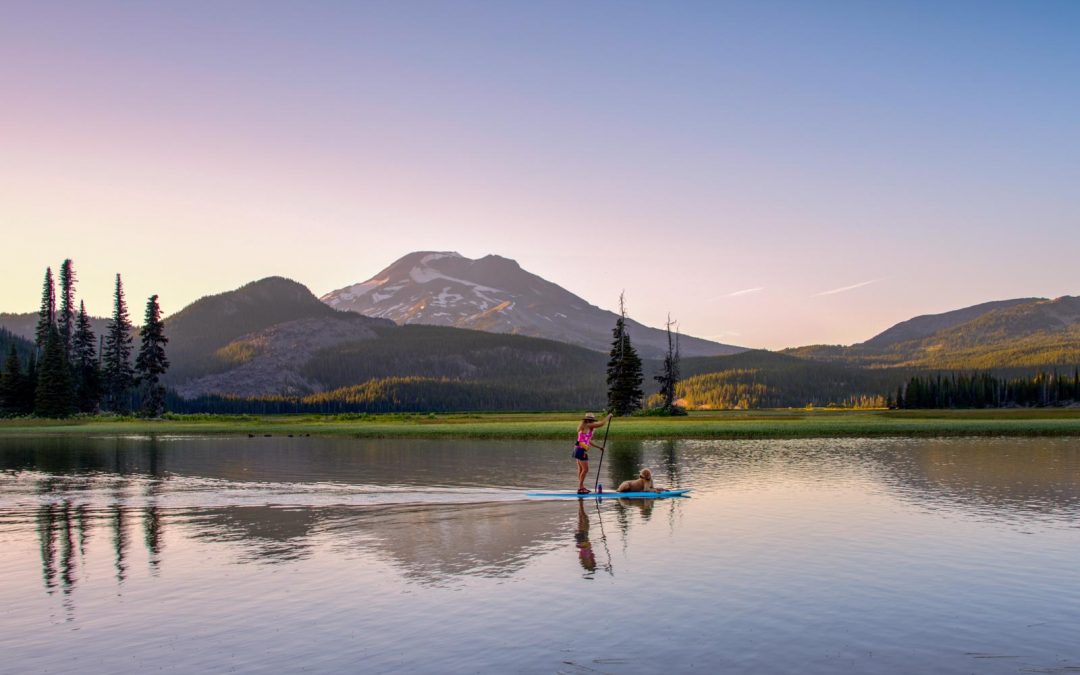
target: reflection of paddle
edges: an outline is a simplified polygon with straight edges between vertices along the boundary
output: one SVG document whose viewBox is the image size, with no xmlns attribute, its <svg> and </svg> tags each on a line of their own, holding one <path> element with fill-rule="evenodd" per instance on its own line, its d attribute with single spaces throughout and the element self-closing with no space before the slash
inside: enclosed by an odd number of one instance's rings
<svg viewBox="0 0 1080 675">
<path fill-rule="evenodd" d="M 613 575 L 613 569 L 610 551 L 607 544 L 600 507 L 600 500 L 598 497 L 595 501 L 601 533 L 601 540 L 605 549 L 606 556 L 608 561 L 604 568 L 612 577 Z"/>
</svg>

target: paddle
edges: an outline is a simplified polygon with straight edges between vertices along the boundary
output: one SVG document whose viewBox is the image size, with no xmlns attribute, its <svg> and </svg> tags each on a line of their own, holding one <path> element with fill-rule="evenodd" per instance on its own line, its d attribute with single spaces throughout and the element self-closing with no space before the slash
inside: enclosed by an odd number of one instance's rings
<svg viewBox="0 0 1080 675">
<path fill-rule="evenodd" d="M 613 420 L 613 418 L 609 418 L 605 426 L 605 433 L 603 442 L 601 446 L 601 455 L 597 470 L 596 477 L 594 484 L 594 494 L 598 491 L 599 480 L 607 442 L 608 438 L 608 433 Z"/>
</svg>

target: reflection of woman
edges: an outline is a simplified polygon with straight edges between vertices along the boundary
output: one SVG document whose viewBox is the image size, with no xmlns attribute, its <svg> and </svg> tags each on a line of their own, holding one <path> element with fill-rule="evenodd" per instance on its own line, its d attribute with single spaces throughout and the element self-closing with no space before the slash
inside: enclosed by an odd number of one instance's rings
<svg viewBox="0 0 1080 675">
<path fill-rule="evenodd" d="M 584 507 L 584 502 L 580 500 L 578 502 L 579 508 L 577 526 L 575 533 L 575 540 L 580 563 L 585 570 L 589 572 L 594 572 L 596 568 L 595 554 L 589 539 L 589 519 Z"/>
<path fill-rule="evenodd" d="M 585 487 L 584 482 L 588 472 L 588 456 L 587 452 L 590 447 L 600 447 L 591 442 L 595 429 L 602 427 L 610 421 L 613 415 L 609 414 L 604 420 L 598 422 L 592 413 L 587 413 L 579 425 L 573 454 L 573 458 L 576 460 L 579 485 L 577 494 L 587 494 L 591 492 Z"/>
</svg>

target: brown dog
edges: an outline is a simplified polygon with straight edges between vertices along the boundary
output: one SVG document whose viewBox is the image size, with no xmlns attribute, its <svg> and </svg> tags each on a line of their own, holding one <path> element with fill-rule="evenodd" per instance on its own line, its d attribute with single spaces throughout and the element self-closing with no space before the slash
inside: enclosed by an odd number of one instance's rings
<svg viewBox="0 0 1080 675">
<path fill-rule="evenodd" d="M 624 481 L 619 486 L 617 492 L 636 492 L 655 491 L 656 489 L 652 479 L 652 474 L 649 468 L 645 468 L 640 471 L 638 479 Z"/>
</svg>

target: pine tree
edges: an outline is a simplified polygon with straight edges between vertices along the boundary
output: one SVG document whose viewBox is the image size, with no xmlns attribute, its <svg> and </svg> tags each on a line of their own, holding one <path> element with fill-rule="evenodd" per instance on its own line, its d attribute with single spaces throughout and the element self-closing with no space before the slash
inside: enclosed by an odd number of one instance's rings
<svg viewBox="0 0 1080 675">
<path fill-rule="evenodd" d="M 165 373 L 169 365 L 165 353 L 164 346 L 168 341 L 161 318 L 157 295 L 153 295 L 148 300 L 142 332 L 140 349 L 135 364 L 135 369 L 142 394 L 141 412 L 146 417 L 159 417 L 164 412 L 165 396 L 165 389 L 160 383 L 160 376 Z"/>
<path fill-rule="evenodd" d="M 38 374 L 38 382 L 35 395 L 34 414 L 41 417 L 60 418 L 69 416 L 73 411 L 72 402 L 74 398 L 69 366 L 58 329 L 54 327 L 49 333 Z"/>
<path fill-rule="evenodd" d="M 25 414 L 33 414 L 36 397 L 38 374 L 37 359 L 37 355 L 32 353 L 29 358 L 26 376 L 22 379 L 24 388 L 20 397 L 20 405 L 21 411 Z"/>
<path fill-rule="evenodd" d="M 653 378 L 660 384 L 660 395 L 662 403 L 660 409 L 669 414 L 684 414 L 685 412 L 675 404 L 677 387 L 680 380 L 680 360 L 678 332 L 672 333 L 672 322 L 669 314 L 666 326 L 668 343 L 668 349 L 664 359 L 662 373 Z"/>
<path fill-rule="evenodd" d="M 55 324 L 56 305 L 55 300 L 55 291 L 51 267 L 46 270 L 38 321 L 35 331 L 35 343 L 39 353 L 44 349 L 51 329 Z"/>
<path fill-rule="evenodd" d="M 85 309 L 84 303 L 80 302 L 80 307 L 72 340 L 73 362 L 77 405 L 78 411 L 89 413 L 97 411 L 101 397 L 101 376 L 98 358 L 95 347 L 96 338 L 93 333 L 90 321 Z"/>
<path fill-rule="evenodd" d="M 62 264 L 59 276 L 60 288 L 60 302 L 57 314 L 57 324 L 62 343 L 68 358 L 69 362 L 73 362 L 72 341 L 75 329 L 74 289 L 76 278 L 71 259 L 65 259 Z"/>
<path fill-rule="evenodd" d="M 626 316 L 624 296 L 620 294 L 620 314 L 613 331 L 613 341 L 607 368 L 608 410 L 617 415 L 623 416 L 631 414 L 642 407 L 643 392 L 641 388 L 643 379 L 641 359 L 632 345 L 626 329 Z"/>
<path fill-rule="evenodd" d="M 114 297 L 114 313 L 109 323 L 102 351 L 102 375 L 104 387 L 104 407 L 108 410 L 122 413 L 128 411 L 129 405 L 128 396 L 133 383 L 133 370 L 130 362 L 132 347 L 131 326 L 124 298 L 121 277 L 117 273 Z"/>
<path fill-rule="evenodd" d="M 22 397 L 26 387 L 16 347 L 12 344 L 0 377 L 0 415 L 15 415 L 25 413 L 24 404 Z"/>
</svg>

